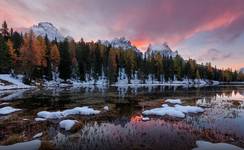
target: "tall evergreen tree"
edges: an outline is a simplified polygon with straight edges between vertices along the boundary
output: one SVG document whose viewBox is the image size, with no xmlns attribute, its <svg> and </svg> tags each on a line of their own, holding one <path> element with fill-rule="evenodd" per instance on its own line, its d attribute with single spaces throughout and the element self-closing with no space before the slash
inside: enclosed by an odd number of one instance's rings
<svg viewBox="0 0 244 150">
<path fill-rule="evenodd" d="M 9 37 L 9 31 L 8 26 L 5 20 L 2 25 L 2 28 L 0 30 L 3 37 L 5 41 L 7 41 Z"/>
<path fill-rule="evenodd" d="M 20 55 L 20 49 L 23 43 L 23 39 L 22 35 L 17 32 L 14 32 L 12 36 L 11 35 L 11 39 L 13 43 L 13 47 L 15 50 L 16 55 L 19 57 Z"/>
<path fill-rule="evenodd" d="M 8 46 L 5 40 L 4 41 L 4 37 L 0 34 L 0 73 L 9 73 L 10 71 L 12 61 L 11 63 L 11 57 L 9 53 Z"/>
<path fill-rule="evenodd" d="M 45 43 L 46 47 L 45 52 L 46 66 L 44 70 L 45 71 L 45 75 L 47 80 L 51 80 L 52 78 L 52 71 L 51 56 L 51 44 L 46 34 L 45 39 Z"/>
<path fill-rule="evenodd" d="M 68 39 L 65 39 L 62 43 L 61 41 L 59 46 L 60 54 L 60 63 L 59 67 L 60 77 L 61 78 L 65 80 L 70 79 L 71 77 L 72 72 L 71 67 L 72 63 L 71 65 L 71 58 L 70 54 L 69 47 Z"/>
</svg>

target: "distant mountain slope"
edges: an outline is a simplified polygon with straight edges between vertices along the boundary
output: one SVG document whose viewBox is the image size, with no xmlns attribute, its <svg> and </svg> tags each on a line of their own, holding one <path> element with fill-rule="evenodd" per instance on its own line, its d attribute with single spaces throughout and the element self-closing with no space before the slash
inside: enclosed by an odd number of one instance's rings
<svg viewBox="0 0 244 150">
<path fill-rule="evenodd" d="M 115 38 L 111 40 L 101 40 L 97 42 L 103 43 L 102 44 L 107 46 L 111 45 L 111 47 L 117 48 L 121 48 L 125 50 L 128 49 L 134 49 L 136 52 L 141 53 L 141 51 L 134 46 L 132 45 L 130 41 L 123 37 L 119 38 Z"/>
<path fill-rule="evenodd" d="M 240 72 L 244 74 L 244 68 L 242 68 L 241 67 Z"/>
<path fill-rule="evenodd" d="M 164 43 L 162 44 L 150 44 L 145 54 L 147 55 L 158 54 L 158 52 L 161 56 L 170 57 L 177 57 L 175 56 L 179 53 L 176 51 L 172 51 L 172 49 L 167 45 L 169 44 Z"/>
<path fill-rule="evenodd" d="M 64 39 L 64 37 L 52 23 L 46 22 L 41 22 L 39 23 L 37 24 L 39 25 L 33 25 L 31 28 L 31 29 L 37 36 L 41 35 L 39 36 L 45 37 L 47 34 L 48 39 L 52 41 L 55 40 L 56 37 L 57 41 L 63 41 Z"/>
</svg>

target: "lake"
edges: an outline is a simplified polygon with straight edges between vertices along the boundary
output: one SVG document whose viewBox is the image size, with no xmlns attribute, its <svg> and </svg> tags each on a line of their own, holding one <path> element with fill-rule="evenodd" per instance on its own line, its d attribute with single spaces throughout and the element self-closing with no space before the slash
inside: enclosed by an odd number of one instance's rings
<svg viewBox="0 0 244 150">
<path fill-rule="evenodd" d="M 32 140 L 32 137 L 41 131 L 43 135 L 39 138 L 42 142 L 41 149 L 87 149 L 91 150 L 96 149 L 157 149 L 172 150 L 177 149 L 186 150 L 190 150 L 197 147 L 196 142 L 201 140 L 216 143 L 228 143 L 244 149 L 244 85 L 219 85 L 221 86 L 195 88 L 179 87 L 152 86 L 148 87 L 96 87 L 92 86 L 79 88 L 70 88 L 62 89 L 58 88 L 6 91 L 0 91 L 0 103 L 7 102 L 11 107 L 23 109 L 22 110 L 8 115 L 0 115 L 0 145 L 7 145 Z M 38 112 L 43 111 L 59 111 L 82 106 L 88 106 L 102 112 L 100 114 L 88 116 L 80 115 L 70 115 L 64 119 L 76 119 L 80 124 L 72 131 L 65 131 L 59 127 L 59 122 L 63 119 L 52 119 L 39 122 L 35 121 Z M 184 105 L 198 106 L 204 108 L 204 112 L 195 114 L 191 113 L 187 113 L 185 118 L 178 118 L 170 116 L 147 116 L 151 119 L 147 121 L 142 121 L 142 112 L 149 109 L 161 107 L 165 100 L 168 99 L 181 99 Z M 103 110 L 104 106 L 108 106 L 109 110 Z"/>
</svg>

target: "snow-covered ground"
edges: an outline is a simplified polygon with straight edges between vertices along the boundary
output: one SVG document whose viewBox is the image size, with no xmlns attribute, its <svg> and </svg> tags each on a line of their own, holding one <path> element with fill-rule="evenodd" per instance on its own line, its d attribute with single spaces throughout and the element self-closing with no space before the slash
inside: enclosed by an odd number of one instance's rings
<svg viewBox="0 0 244 150">
<path fill-rule="evenodd" d="M 0 90 L 18 89 L 34 88 L 32 87 L 34 86 L 31 86 L 27 85 L 22 82 L 22 76 L 18 76 L 17 78 L 12 77 L 10 74 L 0 74 Z M 3 81 L 5 82 L 1 82 L 1 80 Z M 8 83 L 3 83 L 6 82 Z"/>
<path fill-rule="evenodd" d="M 178 102 L 182 103 L 181 102 L 181 100 L 177 99 L 171 99 L 167 101 L 174 104 L 176 104 L 176 105 L 172 107 L 167 105 L 168 104 L 163 104 L 162 107 L 143 111 L 142 114 L 145 115 L 153 115 L 164 116 L 166 115 L 174 117 L 183 118 L 185 117 L 185 114 L 190 113 L 200 113 L 204 112 L 204 109 L 200 107 L 194 106 L 187 106 L 179 105 Z"/>
<path fill-rule="evenodd" d="M 230 144 L 224 143 L 213 143 L 205 141 L 198 141 L 196 142 L 197 148 L 192 149 L 195 150 L 244 150 L 244 149 L 241 148 Z"/>
<path fill-rule="evenodd" d="M 49 119 L 58 119 L 71 115 L 95 115 L 100 113 L 100 111 L 96 110 L 92 109 L 94 108 L 89 108 L 88 106 L 84 106 L 82 107 L 77 107 L 72 109 L 68 109 L 63 111 L 50 112 L 46 111 L 42 111 L 38 113 L 37 112 L 37 116 L 40 118 Z"/>
<path fill-rule="evenodd" d="M 130 77 L 132 77 L 130 81 L 129 81 L 124 68 L 120 68 L 116 83 L 112 84 L 112 86 L 121 87 L 138 87 L 159 86 L 174 86 L 199 87 L 213 85 L 217 85 L 220 83 L 217 81 L 213 81 L 202 79 L 184 79 L 180 81 L 179 80 L 165 81 L 162 74 L 161 79 L 161 81 L 157 80 L 153 74 L 149 74 L 146 80 L 144 81 L 140 80 L 138 77 L 138 73 L 136 70 L 135 73 Z M 59 78 L 58 79 L 58 74 L 54 74 L 54 79 L 50 81 L 44 80 L 44 83 L 42 84 L 33 81 L 33 84 L 47 88 L 53 88 L 80 87 L 95 86 L 99 88 L 109 87 L 109 83 L 107 77 L 106 77 L 103 72 L 102 75 L 98 77 L 97 81 L 88 74 L 86 74 L 86 76 L 85 81 L 81 81 L 77 79 L 70 79 L 65 82 L 65 81 Z M 6 90 L 21 89 L 27 89 L 35 87 L 33 86 L 27 85 L 22 82 L 22 80 L 23 76 L 19 75 L 16 79 L 9 74 L 0 74 L 0 91 Z"/>
<path fill-rule="evenodd" d="M 24 142 L 20 143 L 12 144 L 14 145 L 0 146 L 0 148 L 2 150 L 37 150 L 39 149 L 41 145 L 41 141 L 39 140 L 34 140 L 32 141 Z"/>
<path fill-rule="evenodd" d="M 199 87 L 211 85 L 216 85 L 221 84 L 217 81 L 212 81 L 205 79 L 187 79 L 187 78 L 180 81 L 175 78 L 175 80 L 169 81 L 165 81 L 165 79 L 164 79 L 162 74 L 161 76 L 161 81 L 157 80 L 153 74 L 149 74 L 144 84 L 142 80 L 138 79 L 138 77 L 137 70 L 132 76 L 132 78 L 130 82 L 129 83 L 128 78 L 125 72 L 125 69 L 120 67 L 118 76 L 117 81 L 113 86 L 118 86 L 116 87 L 123 86 L 137 87 L 150 86 L 156 86 L 160 85 L 165 86 L 192 86 Z"/>
</svg>

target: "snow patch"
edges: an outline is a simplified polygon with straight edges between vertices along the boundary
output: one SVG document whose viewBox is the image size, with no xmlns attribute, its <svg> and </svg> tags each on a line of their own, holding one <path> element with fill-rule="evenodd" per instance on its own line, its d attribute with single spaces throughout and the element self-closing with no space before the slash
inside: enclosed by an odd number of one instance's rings
<svg viewBox="0 0 244 150">
<path fill-rule="evenodd" d="M 168 115 L 174 117 L 184 118 L 185 117 L 185 113 L 199 113 L 204 112 L 204 109 L 200 108 L 202 107 L 192 106 L 187 106 L 175 105 L 175 107 L 171 107 L 166 104 L 163 104 L 165 105 L 161 105 L 163 106 L 159 108 L 156 108 L 148 110 L 142 112 L 143 115 L 156 115 L 161 116 Z"/>
<path fill-rule="evenodd" d="M 0 109 L 0 115 L 5 115 L 18 111 L 22 110 L 21 109 L 17 109 L 9 106 L 1 108 Z"/>
<path fill-rule="evenodd" d="M 56 112 L 40 111 L 42 112 L 38 112 L 37 116 L 42 118 L 51 119 L 58 119 L 64 117 L 60 111 Z"/>
<path fill-rule="evenodd" d="M 145 115 L 154 115 L 163 116 L 168 115 L 174 117 L 184 118 L 185 116 L 186 115 L 182 112 L 177 110 L 173 107 L 164 107 L 160 108 L 156 108 L 149 110 L 143 111 L 142 114 Z"/>
<path fill-rule="evenodd" d="M 37 113 L 37 116 L 41 118 L 50 119 L 59 119 L 65 117 L 69 115 L 95 115 L 100 113 L 100 111 L 96 110 L 92 109 L 94 108 L 89 108 L 88 106 L 84 106 L 82 107 L 77 107 L 72 109 L 68 109 L 61 112 L 61 111 L 54 112 L 42 111 Z"/>
<path fill-rule="evenodd" d="M 187 106 L 175 105 L 175 109 L 184 113 L 200 113 L 204 112 L 204 109 L 200 107 L 194 106 Z"/>
</svg>

